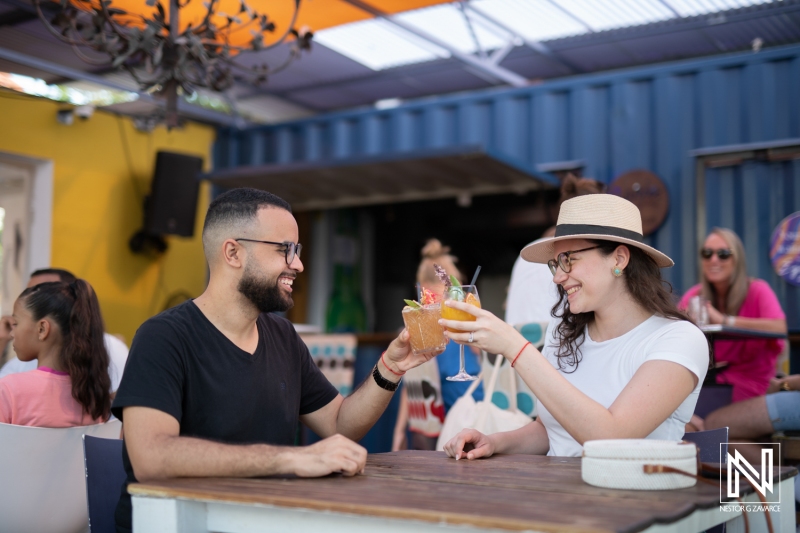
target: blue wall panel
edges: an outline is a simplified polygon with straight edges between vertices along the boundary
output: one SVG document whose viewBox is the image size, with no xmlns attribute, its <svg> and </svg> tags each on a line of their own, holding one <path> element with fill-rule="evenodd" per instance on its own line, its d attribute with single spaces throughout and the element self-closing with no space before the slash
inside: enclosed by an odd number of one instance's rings
<svg viewBox="0 0 800 533">
<path fill-rule="evenodd" d="M 800 137 L 800 45 L 782 48 L 561 79 L 519 89 L 500 89 L 425 99 L 388 110 L 361 109 L 320 116 L 289 123 L 243 130 L 221 129 L 215 149 L 215 168 L 347 158 L 362 155 L 381 155 L 478 143 L 512 158 L 534 170 L 537 164 L 577 159 L 586 162 L 585 174 L 606 182 L 633 168 L 651 169 L 664 180 L 670 194 L 671 209 L 663 227 L 648 241 L 674 258 L 679 266 L 664 272 L 679 292 L 696 282 L 698 265 L 696 236 L 695 168 L 690 149 Z M 800 209 L 800 161 L 774 163 L 748 162 L 738 166 L 708 169 L 706 194 L 709 225 L 729 226 L 742 236 L 747 250 L 750 274 L 767 279 L 779 295 L 794 328 L 800 328 L 800 306 L 796 289 L 787 286 L 772 273 L 766 253 L 772 228 L 785 216 Z"/>
</svg>

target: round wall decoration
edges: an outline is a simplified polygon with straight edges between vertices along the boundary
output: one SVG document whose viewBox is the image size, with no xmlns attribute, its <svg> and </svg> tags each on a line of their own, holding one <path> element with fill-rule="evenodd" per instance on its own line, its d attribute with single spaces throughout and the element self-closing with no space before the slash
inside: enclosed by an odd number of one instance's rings
<svg viewBox="0 0 800 533">
<path fill-rule="evenodd" d="M 641 212 L 644 236 L 651 234 L 659 228 L 664 221 L 669 210 L 669 194 L 662 180 L 655 174 L 647 170 L 640 170 L 636 169 L 625 173 L 617 177 L 608 187 L 608 192 L 624 198 L 635 204 Z"/>
<path fill-rule="evenodd" d="M 772 235 L 770 242 L 770 257 L 774 269 L 779 276 L 792 285 L 800 286 L 800 212 L 796 212 L 779 223 Z"/>
</svg>

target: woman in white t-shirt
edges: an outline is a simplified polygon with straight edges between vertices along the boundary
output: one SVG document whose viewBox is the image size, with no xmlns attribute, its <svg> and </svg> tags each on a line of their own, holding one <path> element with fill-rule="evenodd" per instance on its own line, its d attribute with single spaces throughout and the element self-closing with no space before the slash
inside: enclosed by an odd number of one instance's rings
<svg viewBox="0 0 800 533">
<path fill-rule="evenodd" d="M 466 333 L 445 333 L 452 339 L 506 357 L 539 400 L 539 419 L 518 430 L 487 435 L 472 429 L 463 430 L 443 447 L 450 457 L 474 459 L 498 453 L 518 453 L 578 456 L 587 440 L 615 438 L 645 438 L 680 440 L 693 412 L 709 362 L 709 346 L 702 332 L 679 310 L 661 278 L 660 268 L 674 265 L 668 256 L 643 243 L 639 209 L 623 198 L 606 194 L 593 194 L 566 201 L 561 205 L 555 237 L 536 242 L 522 249 L 521 255 L 526 261 L 548 264 L 558 287 L 561 306 L 560 315 L 549 323 L 547 342 L 540 353 L 512 327 L 487 311 L 454 301 L 447 304 L 476 316 L 476 322 L 441 321 L 445 325 Z"/>
</svg>

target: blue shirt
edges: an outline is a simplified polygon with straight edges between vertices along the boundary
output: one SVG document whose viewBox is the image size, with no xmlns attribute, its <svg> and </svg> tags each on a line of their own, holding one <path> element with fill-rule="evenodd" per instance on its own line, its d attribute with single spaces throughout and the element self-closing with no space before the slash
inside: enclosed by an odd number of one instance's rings
<svg viewBox="0 0 800 533">
<path fill-rule="evenodd" d="M 442 395 L 445 411 L 447 413 L 456 400 L 465 394 L 471 382 L 458 382 L 446 380 L 446 377 L 456 375 L 460 369 L 459 346 L 456 342 L 450 341 L 444 352 L 436 357 L 441 378 L 441 387 Z M 481 369 L 479 357 L 471 348 L 465 346 L 465 363 L 466 371 L 472 375 L 476 375 L 480 373 Z M 484 394 L 482 382 L 476 389 L 473 394 L 473 398 L 477 401 L 483 400 Z"/>
</svg>

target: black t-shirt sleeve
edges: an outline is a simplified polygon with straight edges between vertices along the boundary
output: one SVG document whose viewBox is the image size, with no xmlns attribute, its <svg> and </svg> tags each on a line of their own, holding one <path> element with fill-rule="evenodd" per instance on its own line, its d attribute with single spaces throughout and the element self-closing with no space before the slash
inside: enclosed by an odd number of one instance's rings
<svg viewBox="0 0 800 533">
<path fill-rule="evenodd" d="M 310 354 L 306 345 L 296 333 L 292 331 L 295 338 L 296 350 L 300 358 L 301 366 L 301 387 L 302 393 L 299 414 L 302 415 L 312 413 L 329 404 L 332 400 L 338 396 L 339 392 L 328 380 L 314 362 Z"/>
<path fill-rule="evenodd" d="M 129 354 L 122 380 L 112 406 L 112 413 L 122 421 L 123 407 L 138 406 L 153 408 L 164 412 L 181 421 L 185 366 L 183 362 L 184 348 L 175 329 L 163 319 L 156 317 L 145 322 L 136 333 Z"/>
</svg>

